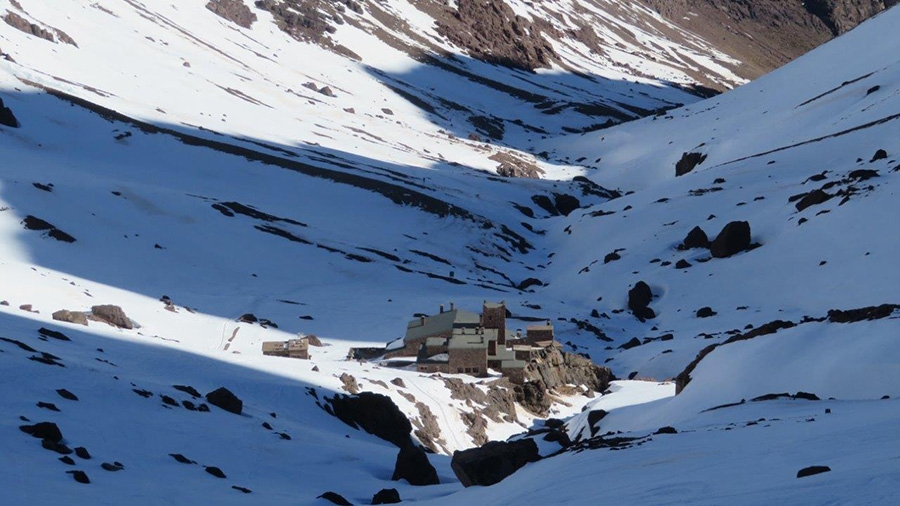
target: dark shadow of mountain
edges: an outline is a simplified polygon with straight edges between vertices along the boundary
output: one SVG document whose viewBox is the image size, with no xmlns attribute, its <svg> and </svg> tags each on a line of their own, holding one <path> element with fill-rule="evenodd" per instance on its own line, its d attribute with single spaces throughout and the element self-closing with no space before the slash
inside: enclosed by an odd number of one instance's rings
<svg viewBox="0 0 900 506">
<path fill-rule="evenodd" d="M 453 135 L 497 144 L 548 157 L 547 153 L 537 153 L 539 141 L 548 137 L 571 133 L 583 133 L 663 112 L 710 96 L 715 91 L 699 87 L 691 87 L 665 82 L 659 86 L 574 72 L 555 73 L 546 71 L 534 72 L 485 62 L 460 55 L 441 56 L 424 53 L 413 56 L 421 64 L 405 72 L 388 72 L 368 66 L 367 71 L 384 85 L 420 109 L 438 126 Z"/>
</svg>

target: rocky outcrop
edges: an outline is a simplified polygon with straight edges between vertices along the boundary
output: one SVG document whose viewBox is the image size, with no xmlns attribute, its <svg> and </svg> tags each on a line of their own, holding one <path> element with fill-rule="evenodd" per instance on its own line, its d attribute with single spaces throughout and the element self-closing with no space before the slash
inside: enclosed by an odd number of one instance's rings
<svg viewBox="0 0 900 506">
<path fill-rule="evenodd" d="M 596 392 L 606 391 L 613 376 L 610 369 L 596 365 L 593 361 L 580 355 L 565 352 L 555 345 L 543 349 L 535 355 L 525 369 L 525 381 L 539 381 L 548 389 L 553 389 L 565 385 L 582 385 Z"/>
<path fill-rule="evenodd" d="M 693 170 L 697 166 L 705 161 L 707 157 L 705 154 L 693 152 L 689 153 L 685 152 L 676 164 L 676 177 L 685 175 Z"/>
<path fill-rule="evenodd" d="M 552 46 L 541 33 L 555 33 L 555 29 L 547 22 L 538 19 L 531 21 L 515 14 L 511 7 L 502 0 L 458 0 L 456 10 L 436 22 L 438 32 L 456 45 L 464 49 L 474 58 L 488 62 L 515 68 L 530 70 L 541 68 L 549 68 L 556 54 Z"/>
<path fill-rule="evenodd" d="M 537 446 L 533 439 L 524 439 L 519 441 L 509 442 L 490 442 L 478 448 L 454 452 L 451 462 L 451 467 L 463 486 L 468 487 L 475 485 L 488 486 L 498 483 L 528 463 L 535 462 L 540 459 Z"/>
<path fill-rule="evenodd" d="M 208 393 L 206 397 L 207 402 L 224 410 L 239 415 L 242 413 L 243 401 L 225 387 L 220 387 L 220 388 Z"/>
<path fill-rule="evenodd" d="M 474 384 L 465 382 L 456 378 L 443 378 L 444 384 L 450 390 L 452 398 L 465 401 L 467 405 L 472 406 L 472 411 L 460 413 L 461 419 L 468 428 L 467 432 L 476 444 L 485 444 L 488 440 L 486 432 L 488 419 L 496 423 L 517 421 L 515 403 L 520 400 L 515 387 L 505 378 L 486 385 L 486 391 Z"/>
<path fill-rule="evenodd" d="M 67 310 L 60 310 L 53 313 L 52 316 L 53 320 L 83 325 L 88 326 L 88 321 L 87 316 L 85 313 Z"/>
<path fill-rule="evenodd" d="M 250 28 L 253 22 L 257 20 L 256 14 L 252 12 L 242 0 L 210 0 L 205 7 L 217 15 L 242 27 L 246 28 Z"/>
<path fill-rule="evenodd" d="M 45 29 L 38 25 L 30 22 L 17 14 L 12 12 L 8 12 L 3 18 L 8 25 L 27 34 L 41 38 L 51 42 L 56 42 L 54 35 L 49 30 Z"/>
<path fill-rule="evenodd" d="M 394 481 L 405 480 L 412 485 L 419 486 L 435 485 L 440 483 L 436 470 L 429 461 L 425 452 L 419 445 L 408 444 L 402 447 L 398 453 L 393 474 L 391 479 Z"/>
<path fill-rule="evenodd" d="M 831 31 L 835 36 L 840 35 L 852 29 L 870 17 L 897 4 L 899 0 L 805 0 L 803 4 L 807 11 L 819 18 Z"/>
<path fill-rule="evenodd" d="M 412 431 L 411 423 L 390 398 L 384 395 L 368 392 L 363 392 L 353 396 L 337 395 L 332 398 L 326 398 L 324 409 L 351 427 L 363 430 L 380 438 L 390 442 L 401 448 L 405 447 L 411 443 L 410 435 Z"/>
</svg>

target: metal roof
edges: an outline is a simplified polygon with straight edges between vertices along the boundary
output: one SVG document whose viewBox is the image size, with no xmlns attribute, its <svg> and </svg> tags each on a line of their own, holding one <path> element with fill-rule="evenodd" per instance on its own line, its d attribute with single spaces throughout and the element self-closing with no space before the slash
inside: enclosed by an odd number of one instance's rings
<svg viewBox="0 0 900 506">
<path fill-rule="evenodd" d="M 480 323 L 480 317 L 478 314 L 463 310 L 456 309 L 424 318 L 424 325 L 421 318 L 409 321 L 405 337 L 406 341 L 414 341 L 450 332 L 455 328 L 467 327 L 470 328 L 477 327 Z"/>
</svg>

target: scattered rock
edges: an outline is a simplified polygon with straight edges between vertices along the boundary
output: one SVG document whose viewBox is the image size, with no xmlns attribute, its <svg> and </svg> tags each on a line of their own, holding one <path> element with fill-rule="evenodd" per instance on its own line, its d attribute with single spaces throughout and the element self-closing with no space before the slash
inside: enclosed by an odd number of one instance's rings
<svg viewBox="0 0 900 506">
<path fill-rule="evenodd" d="M 695 152 L 689 153 L 685 152 L 680 160 L 676 164 L 676 177 L 684 175 L 692 171 L 697 166 L 705 161 L 707 157 L 707 155 Z"/>
<path fill-rule="evenodd" d="M 621 260 L 621 256 L 616 252 L 611 252 L 604 257 L 604 264 L 607 264 L 613 261 Z"/>
<path fill-rule="evenodd" d="M 351 506 L 353 505 L 342 496 L 332 491 L 328 491 L 317 497 L 319 499 L 324 499 L 329 501 L 340 506 Z"/>
<path fill-rule="evenodd" d="M 65 389 L 57 389 L 56 391 L 59 396 L 65 399 L 72 401 L 77 401 L 79 400 L 77 396 L 71 392 Z"/>
<path fill-rule="evenodd" d="M 73 471 L 66 471 L 66 473 L 72 475 L 76 482 L 84 484 L 90 484 L 90 479 L 85 472 L 78 470 Z"/>
<path fill-rule="evenodd" d="M 811 466 L 802 469 L 798 471 L 796 477 L 801 478 L 829 472 L 831 471 L 830 467 L 826 466 Z"/>
<path fill-rule="evenodd" d="M 664 426 L 666 427 L 662 427 L 655 432 L 655 435 L 668 434 L 677 434 L 678 432 L 674 427 L 668 426 Z"/>
<path fill-rule="evenodd" d="M 543 286 L 543 282 L 541 280 L 534 278 L 528 278 L 517 285 L 516 289 L 523 291 L 527 290 L 533 286 Z"/>
<path fill-rule="evenodd" d="M 400 379 L 399 377 L 391 380 L 390 383 L 394 385 L 402 388 L 406 388 L 406 386 L 404 382 L 401 377 Z"/>
<path fill-rule="evenodd" d="M 74 453 L 80 458 L 86 460 L 90 460 L 91 456 L 87 449 L 84 447 L 77 447 L 74 449 Z"/>
<path fill-rule="evenodd" d="M 258 319 L 255 315 L 251 313 L 247 313 L 242 315 L 236 320 L 239 322 L 250 323 L 254 323 L 258 322 Z"/>
<path fill-rule="evenodd" d="M 565 194 L 554 194 L 555 207 L 560 214 L 567 216 L 581 207 L 581 203 L 576 197 Z"/>
<path fill-rule="evenodd" d="M 876 161 L 888 158 L 888 156 L 887 152 L 883 149 L 878 149 L 870 161 L 870 163 L 872 163 Z"/>
<path fill-rule="evenodd" d="M 642 344 L 641 340 L 636 337 L 633 337 L 632 339 L 625 343 L 619 346 L 619 349 L 628 350 L 642 345 Z"/>
<path fill-rule="evenodd" d="M 75 461 L 70 457 L 68 456 L 64 456 L 57 459 L 61 462 L 67 465 L 75 465 Z"/>
<path fill-rule="evenodd" d="M 197 391 L 194 387 L 186 385 L 173 385 L 173 388 L 179 391 L 186 393 L 190 395 L 194 398 L 199 398 L 203 396 Z"/>
<path fill-rule="evenodd" d="M 750 224 L 745 221 L 735 221 L 727 224 L 712 243 L 710 249 L 713 257 L 718 258 L 725 258 L 746 250 L 750 247 L 751 239 Z"/>
<path fill-rule="evenodd" d="M 680 259 L 677 263 L 676 261 L 675 268 L 678 269 L 686 269 L 692 267 L 692 265 L 688 261 L 684 259 Z"/>
<path fill-rule="evenodd" d="M 372 503 L 373 505 L 402 503 L 399 492 L 395 489 L 382 489 L 377 493 L 373 496 Z"/>
<path fill-rule="evenodd" d="M 704 307 L 696 311 L 696 318 L 708 318 L 716 315 L 717 313 L 710 307 Z"/>
<path fill-rule="evenodd" d="M 807 194 L 794 205 L 799 213 L 809 207 L 821 204 L 831 199 L 833 196 L 820 189 L 817 189 Z"/>
<path fill-rule="evenodd" d="M 205 471 L 210 474 L 218 478 L 222 478 L 222 479 L 226 478 L 226 476 L 222 470 L 217 467 L 213 466 L 205 466 Z"/>
<path fill-rule="evenodd" d="M 95 320 L 106 323 L 115 327 L 129 330 L 134 328 L 132 322 L 125 314 L 121 307 L 114 305 L 96 305 L 91 308 L 91 314 Z"/>
<path fill-rule="evenodd" d="M 192 460 L 188 459 L 188 458 L 181 454 L 168 454 L 178 462 L 184 464 L 196 464 L 196 462 Z"/>
<path fill-rule="evenodd" d="M 55 404 L 39 401 L 36 405 L 40 408 L 47 409 L 51 411 L 57 412 L 61 411 L 55 406 Z"/>
<path fill-rule="evenodd" d="M 900 305 L 887 304 L 883 304 L 878 306 L 872 306 L 849 310 L 840 310 L 834 309 L 828 311 L 828 321 L 835 323 L 853 323 L 868 320 L 870 321 L 885 318 L 891 316 L 895 310 L 900 309 Z"/>
<path fill-rule="evenodd" d="M 60 310 L 53 313 L 52 316 L 53 320 L 83 325 L 87 326 L 88 322 L 87 315 L 81 312 L 78 312 L 66 310 Z"/>
<path fill-rule="evenodd" d="M 114 472 L 120 471 L 124 469 L 124 467 L 121 463 L 117 462 L 111 463 L 105 462 L 101 464 L 101 468 L 107 471 Z"/>
<path fill-rule="evenodd" d="M 211 392 L 207 393 L 206 398 L 207 402 L 224 410 L 239 415 L 242 413 L 243 401 L 225 387 L 220 387 L 220 388 Z"/>
<path fill-rule="evenodd" d="M 402 447 L 398 453 L 393 474 L 391 480 L 396 481 L 403 479 L 412 485 L 419 486 L 434 485 L 440 483 L 436 470 L 429 461 L 423 448 L 412 444 L 408 444 Z"/>
<path fill-rule="evenodd" d="M 528 463 L 535 462 L 540 459 L 537 446 L 533 439 L 523 439 L 518 441 L 508 442 L 490 442 L 478 448 L 454 452 L 451 462 L 451 467 L 459 480 L 466 488 L 475 485 L 488 486 L 498 483 Z"/>
<path fill-rule="evenodd" d="M 67 336 L 61 332 L 48 329 L 42 326 L 38 331 L 39 334 L 44 337 L 47 337 L 63 341 L 71 341 L 71 339 Z"/>
<path fill-rule="evenodd" d="M 359 394 L 360 389 L 356 380 L 355 377 L 347 373 L 342 373 L 340 377 L 342 384 L 343 389 L 351 394 Z"/>
<path fill-rule="evenodd" d="M 235 490 L 239 491 L 245 494 L 253 493 L 252 492 L 252 490 L 248 488 L 234 485 L 231 488 Z"/>
<path fill-rule="evenodd" d="M 256 14 L 251 11 L 242 0 L 210 0 L 205 7 L 217 15 L 242 27 L 250 29 L 252 23 L 257 20 Z"/>
<path fill-rule="evenodd" d="M 308 341 L 309 346 L 319 347 L 323 347 L 324 345 L 318 337 L 314 334 L 309 334 L 306 336 Z"/>
<path fill-rule="evenodd" d="M 59 428 L 55 423 L 49 422 L 42 422 L 32 425 L 23 425 L 19 427 L 21 431 L 31 435 L 33 437 L 44 440 L 48 440 L 57 443 L 61 441 L 63 437 Z"/>
<path fill-rule="evenodd" d="M 698 248 L 706 249 L 710 247 L 710 242 L 707 235 L 703 229 L 696 225 L 687 235 L 680 246 L 680 249 L 684 250 Z"/>
</svg>

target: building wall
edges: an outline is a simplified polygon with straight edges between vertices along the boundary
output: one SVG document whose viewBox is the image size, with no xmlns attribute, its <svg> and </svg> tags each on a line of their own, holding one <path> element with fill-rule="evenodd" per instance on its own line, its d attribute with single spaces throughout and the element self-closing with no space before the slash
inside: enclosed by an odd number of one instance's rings
<svg viewBox="0 0 900 506">
<path fill-rule="evenodd" d="M 506 369 L 502 370 L 502 375 L 507 378 L 508 378 L 510 382 L 521 385 L 525 383 L 525 368 L 515 368 L 513 369 Z"/>
<path fill-rule="evenodd" d="M 460 349 L 450 349 L 449 354 L 449 372 L 453 374 L 462 373 L 478 376 L 485 376 L 487 373 L 487 346 L 482 348 Z"/>
<path fill-rule="evenodd" d="M 497 341 L 499 345 L 504 345 L 506 341 L 506 309 L 504 305 L 500 305 L 499 307 L 488 307 L 485 305 L 482 310 L 482 324 L 485 329 L 498 329 L 498 337 Z"/>
<path fill-rule="evenodd" d="M 527 332 L 527 340 L 530 344 L 534 345 L 538 343 L 543 343 L 552 342 L 554 339 L 554 333 L 552 329 L 529 329 Z"/>
<path fill-rule="evenodd" d="M 417 363 L 417 371 L 421 373 L 431 374 L 432 373 L 449 373 L 449 365 L 446 363 Z"/>
</svg>

